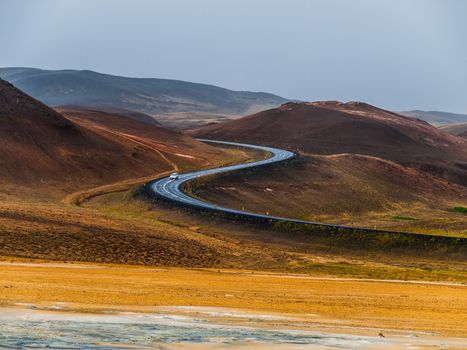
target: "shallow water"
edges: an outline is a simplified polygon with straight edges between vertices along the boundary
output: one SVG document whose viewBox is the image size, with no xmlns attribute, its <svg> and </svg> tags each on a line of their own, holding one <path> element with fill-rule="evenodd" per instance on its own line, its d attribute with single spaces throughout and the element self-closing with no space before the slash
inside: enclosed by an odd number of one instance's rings
<svg viewBox="0 0 467 350">
<path fill-rule="evenodd" d="M 375 349 L 393 348 L 395 342 L 385 338 L 344 334 L 325 333 L 316 331 L 277 329 L 270 327 L 223 324 L 221 320 L 164 312 L 154 313 L 111 312 L 98 314 L 90 314 L 44 310 L 0 308 L 0 348 L 15 349 L 34 348 L 73 349 L 118 349 L 129 348 L 175 349 L 185 346 L 189 348 L 205 348 L 252 349 L 256 348 L 279 349 Z M 236 318 L 249 314 L 244 311 L 224 311 L 222 321 L 227 315 Z M 268 318 L 273 316 L 252 314 L 250 320 Z M 211 315 L 219 310 L 197 310 Z"/>
</svg>

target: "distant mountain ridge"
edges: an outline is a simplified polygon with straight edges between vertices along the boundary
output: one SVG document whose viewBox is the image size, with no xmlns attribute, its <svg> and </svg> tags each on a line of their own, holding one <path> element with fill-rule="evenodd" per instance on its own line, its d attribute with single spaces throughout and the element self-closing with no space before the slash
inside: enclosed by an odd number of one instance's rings
<svg viewBox="0 0 467 350">
<path fill-rule="evenodd" d="M 132 78 L 103 74 L 87 70 L 45 70 L 33 68 L 0 68 L 0 77 L 8 81 L 33 97 L 50 106 L 72 105 L 79 106 L 93 106 L 119 108 L 147 114 L 153 116 L 177 113 L 203 113 L 221 115 L 244 115 L 275 107 L 287 101 L 287 99 L 271 94 L 260 92 L 234 91 L 215 86 L 175 80 L 150 78 Z"/>
<path fill-rule="evenodd" d="M 450 124 L 467 123 L 467 114 L 460 114 L 452 113 L 437 111 L 431 111 L 414 110 L 410 111 L 397 112 L 400 114 L 411 117 L 420 119 L 425 121 L 435 126 L 450 125 Z"/>
</svg>

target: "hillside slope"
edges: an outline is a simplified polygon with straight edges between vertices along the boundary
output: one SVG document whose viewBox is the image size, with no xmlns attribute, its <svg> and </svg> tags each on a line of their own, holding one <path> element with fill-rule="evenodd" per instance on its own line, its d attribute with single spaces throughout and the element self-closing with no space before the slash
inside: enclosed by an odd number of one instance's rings
<svg viewBox="0 0 467 350">
<path fill-rule="evenodd" d="M 110 133 L 103 129 L 76 123 L 36 100 L 28 96 L 7 82 L 0 80 L 0 182 L 2 186 L 2 193 L 19 191 L 22 187 L 32 190 L 46 189 L 51 192 L 80 189 L 128 178 L 143 176 L 173 170 L 173 163 L 186 164 L 188 157 L 176 157 L 175 161 L 166 159 L 175 148 L 179 154 L 188 155 L 193 154 L 206 154 L 214 160 L 222 156 L 222 152 L 216 149 L 175 132 L 165 130 L 156 126 L 143 124 L 148 133 L 163 146 L 148 145 L 134 140 L 128 135 L 124 137 L 117 133 Z M 120 116 L 112 119 L 120 119 L 120 125 L 136 123 L 134 120 Z M 191 158 L 197 161 L 198 167 L 209 162 L 206 158 Z"/>
<path fill-rule="evenodd" d="M 466 123 L 452 124 L 439 127 L 439 129 L 443 131 L 454 135 L 459 136 L 466 138 L 467 138 L 467 121 Z"/>
<path fill-rule="evenodd" d="M 103 111 L 77 107 L 59 107 L 56 110 L 73 122 L 87 129 L 94 130 L 109 138 L 115 138 L 117 141 L 126 140 L 134 144 L 149 148 L 161 154 L 168 163 L 172 164 L 176 168 L 195 168 L 212 165 L 222 157 L 227 156 L 217 148 L 200 142 L 187 135 L 169 130 L 156 125 L 148 125 L 147 122 L 135 120 L 126 113 L 121 111 L 117 114 Z"/>
<path fill-rule="evenodd" d="M 344 103 L 330 101 L 326 102 L 302 103 L 287 103 L 278 108 L 265 111 L 226 123 L 214 124 L 189 131 L 192 135 L 216 139 L 237 141 L 278 146 L 304 153 L 326 155 L 345 153 L 368 155 L 396 162 L 403 165 L 413 167 L 447 179 L 456 183 L 467 185 L 467 140 L 443 132 L 423 121 L 403 116 L 366 104 L 358 102 Z"/>
<path fill-rule="evenodd" d="M 164 79 L 149 79 L 131 78 L 97 73 L 92 71 L 60 70 L 54 71 L 29 68 L 0 68 L 0 77 L 10 82 L 30 95 L 50 106 L 68 105 L 85 106 L 96 106 L 128 109 L 151 115 L 170 115 L 176 113 L 193 113 L 200 119 L 200 113 L 219 115 L 242 115 L 255 112 L 280 105 L 287 99 L 270 94 L 258 92 L 233 91 L 210 85 Z"/>
<path fill-rule="evenodd" d="M 217 204 L 245 210 L 287 217 L 354 226 L 437 234 L 467 236 L 467 226 L 464 214 L 456 212 L 453 208 L 467 206 L 467 140 L 443 132 L 423 121 L 399 115 L 360 102 L 342 103 L 329 101 L 310 103 L 288 103 L 277 108 L 221 124 L 215 124 L 192 130 L 190 134 L 202 137 L 276 146 L 293 150 L 300 153 L 300 157 L 281 166 L 260 170 L 235 173 L 199 182 L 194 187 L 194 194 Z"/>
<path fill-rule="evenodd" d="M 65 105 L 63 106 L 54 107 L 55 110 L 79 110 L 83 112 L 98 113 L 103 115 L 116 116 L 120 116 L 126 118 L 132 119 L 136 121 L 148 124 L 158 126 L 162 125 L 152 117 L 146 114 L 142 113 L 121 108 L 109 107 L 102 107 L 96 106 L 92 107 L 86 106 L 79 106 Z"/>
<path fill-rule="evenodd" d="M 339 154 L 323 156 L 304 155 L 282 166 L 260 170 L 229 174 L 198 182 L 193 191 L 196 196 L 217 204 L 243 210 L 265 213 L 272 215 L 354 226 L 409 230 L 415 232 L 434 233 L 467 235 L 467 225 L 464 215 L 452 211 L 452 207 L 466 205 L 467 187 L 456 185 L 426 173 L 379 158 L 352 154 Z"/>
</svg>

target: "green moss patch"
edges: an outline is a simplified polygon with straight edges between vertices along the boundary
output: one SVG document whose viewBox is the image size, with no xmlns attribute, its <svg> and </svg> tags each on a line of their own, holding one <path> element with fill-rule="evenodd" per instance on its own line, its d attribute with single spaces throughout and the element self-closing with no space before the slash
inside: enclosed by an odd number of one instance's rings
<svg viewBox="0 0 467 350">
<path fill-rule="evenodd" d="M 403 220 L 414 221 L 418 219 L 412 217 L 398 216 L 394 216 L 393 219 L 396 220 Z"/>
<path fill-rule="evenodd" d="M 454 206 L 453 211 L 464 214 L 467 214 L 467 209 L 466 207 L 458 206 L 456 207 L 455 208 Z"/>
</svg>

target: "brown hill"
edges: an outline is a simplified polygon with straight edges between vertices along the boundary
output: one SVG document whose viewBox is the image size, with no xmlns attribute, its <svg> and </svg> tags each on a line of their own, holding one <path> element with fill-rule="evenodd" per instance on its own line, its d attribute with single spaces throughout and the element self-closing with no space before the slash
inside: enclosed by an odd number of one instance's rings
<svg viewBox="0 0 467 350">
<path fill-rule="evenodd" d="M 349 153 L 367 155 L 389 160 L 435 174 L 460 184 L 467 185 L 467 140 L 441 131 L 423 121 L 393 113 L 364 103 L 356 102 L 342 103 L 333 101 L 308 103 L 287 103 L 278 108 L 265 111 L 226 123 L 210 125 L 189 131 L 191 135 L 219 139 L 273 145 L 305 153 L 327 155 L 343 153 Z"/>
<path fill-rule="evenodd" d="M 460 123 L 458 124 L 453 124 L 439 127 L 439 129 L 445 132 L 458 136 L 465 138 L 467 138 L 467 123 Z"/>
<path fill-rule="evenodd" d="M 180 156 L 174 155 L 179 160 L 183 159 L 183 163 L 196 160 L 201 164 L 208 160 L 191 158 L 190 154 L 209 154 L 214 159 L 220 156 L 221 152 L 185 136 L 123 117 L 113 117 L 107 113 L 107 118 L 114 121 L 119 119 L 119 126 L 134 122 L 139 126 L 133 127 L 136 131 L 142 123 L 152 138 L 158 140 L 160 147 L 153 144 L 149 145 L 133 140 L 131 134 L 122 137 L 121 133 L 114 133 L 83 123 L 76 123 L 36 100 L 28 96 L 7 82 L 0 80 L 0 182 L 3 194 L 13 193 L 24 187 L 30 190 L 49 189 L 53 192 L 92 187 L 100 184 L 172 170 L 177 163 L 169 159 L 165 152 L 171 153 L 175 149 Z"/>
<path fill-rule="evenodd" d="M 285 166 L 225 175 L 201 182 L 194 189 L 195 195 L 220 205 L 274 215 L 348 225 L 408 230 L 416 232 L 433 232 L 445 234 L 447 229 L 451 233 L 463 234 L 467 227 L 463 215 L 451 211 L 455 205 L 466 205 L 467 187 L 456 185 L 432 175 L 379 158 L 352 154 L 323 155 L 304 155 L 290 162 Z M 416 220 L 396 220 L 397 216 L 415 218 Z"/>
<path fill-rule="evenodd" d="M 110 113 L 106 111 L 77 107 L 61 107 L 56 109 L 68 119 L 81 126 L 91 130 L 94 130 L 109 138 L 113 138 L 120 141 L 126 140 L 134 144 L 149 148 L 154 151 L 162 157 L 175 168 L 186 167 L 200 167 L 214 164 L 216 161 L 225 156 L 219 149 L 200 142 L 187 135 L 160 127 L 154 124 L 150 125 L 145 121 L 138 120 L 134 120 L 133 116 L 128 113 L 120 111 L 116 114 Z"/>
</svg>

